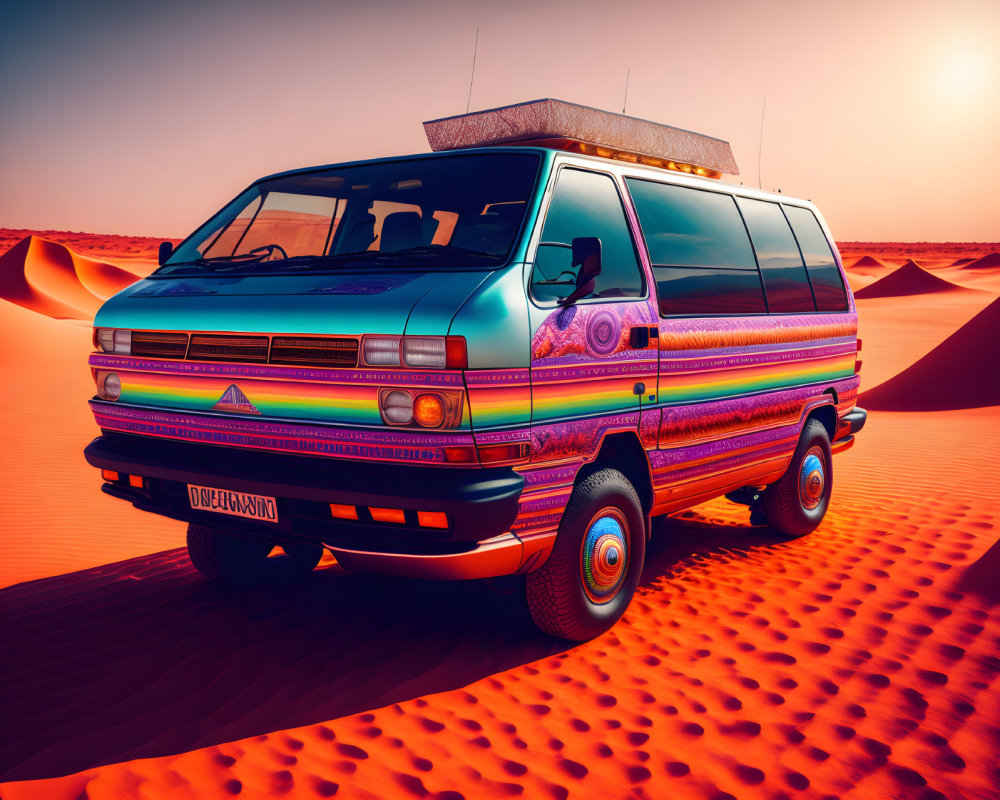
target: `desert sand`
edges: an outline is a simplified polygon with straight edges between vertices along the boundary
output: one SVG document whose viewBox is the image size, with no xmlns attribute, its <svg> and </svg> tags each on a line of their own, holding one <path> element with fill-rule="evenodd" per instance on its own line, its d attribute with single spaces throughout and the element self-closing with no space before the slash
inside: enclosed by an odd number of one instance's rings
<svg viewBox="0 0 1000 800">
<path fill-rule="evenodd" d="M 106 288 L 85 275 L 116 276 L 102 267 L 79 268 L 79 256 L 136 274 L 154 263 L 156 242 L 45 232 L 41 238 L 68 246 L 71 260 L 33 242 L 24 263 L 2 257 L 0 323 L 7 332 L 0 394 L 5 442 L 0 588 L 0 799 L 233 797 L 644 798 L 997 798 L 1000 721 L 1000 543 L 1000 396 L 996 387 L 1000 268 L 968 268 L 1000 245 L 844 245 L 845 263 L 876 258 L 850 270 L 851 283 L 885 279 L 912 258 L 919 266 L 871 299 L 860 299 L 864 398 L 874 409 L 854 448 L 836 457 L 834 498 L 826 520 L 814 534 L 790 542 L 746 526 L 746 509 L 719 499 L 657 524 L 640 589 L 622 623 L 592 642 L 576 646 L 537 634 L 512 581 L 448 584 L 346 574 L 329 558 L 307 581 L 250 592 L 230 592 L 202 582 L 185 558 L 182 525 L 142 513 L 99 493 L 100 478 L 82 460 L 81 449 L 96 432 L 85 402 L 93 390 L 86 362 L 91 333 L 87 319 L 52 319 Z M 932 289 L 922 273 L 968 290 Z M 30 263 L 36 252 L 54 264 Z"/>
</svg>

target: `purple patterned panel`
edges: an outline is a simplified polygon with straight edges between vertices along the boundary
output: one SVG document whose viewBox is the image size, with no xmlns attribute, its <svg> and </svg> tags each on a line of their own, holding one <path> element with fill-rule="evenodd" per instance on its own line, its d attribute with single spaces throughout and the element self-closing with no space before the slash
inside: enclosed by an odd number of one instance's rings
<svg viewBox="0 0 1000 800">
<path fill-rule="evenodd" d="M 445 465 L 442 448 L 446 446 L 469 446 L 473 444 L 472 435 L 465 433 L 413 433 L 397 430 L 355 429 L 305 424 L 291 424 L 264 420 L 223 418 L 205 415 L 154 411 L 129 407 L 115 407 L 107 403 L 92 402 L 91 407 L 98 425 L 102 430 L 145 435 L 203 443 L 358 459 Z"/>
<path fill-rule="evenodd" d="M 677 483 L 783 456 L 790 457 L 800 433 L 799 425 L 795 424 L 701 444 L 650 452 L 649 456 L 653 471 L 654 490 Z"/>
<path fill-rule="evenodd" d="M 786 425 L 800 422 L 806 403 L 817 394 L 817 387 L 795 389 L 732 399 L 663 407 L 659 438 L 659 447 L 670 448 L 700 440 L 722 438 L 778 425 Z M 819 402 L 825 402 L 830 398 L 826 397 Z"/>
<path fill-rule="evenodd" d="M 583 419 L 551 424 L 533 426 L 531 430 L 532 442 L 532 461 L 555 461 L 565 459 L 589 458 L 596 452 L 604 435 L 614 431 L 636 431 L 640 412 L 636 411 L 603 417 Z"/>
<path fill-rule="evenodd" d="M 413 273 L 396 276 L 378 277 L 344 277 L 337 279 L 332 279 L 328 282 L 308 290 L 306 294 L 355 295 L 370 295 L 379 294 L 402 286 L 419 277 L 423 277 L 422 273 Z"/>
<path fill-rule="evenodd" d="M 514 468 L 525 478 L 525 492 L 541 490 L 546 490 L 554 486 L 572 484 L 581 462 L 570 464 L 562 464 L 554 467 L 530 465 Z"/>
<path fill-rule="evenodd" d="M 560 360 L 592 362 L 595 357 L 615 356 L 622 359 L 655 357 L 655 350 L 632 350 L 628 344 L 631 327 L 655 324 L 656 320 L 642 301 L 613 304 L 588 304 L 560 309 L 550 314 L 537 329 L 532 339 L 531 354 L 533 364 L 544 358 L 545 366 L 556 365 Z"/>
<path fill-rule="evenodd" d="M 672 356 L 707 355 L 706 350 L 716 353 L 742 353 L 751 348 L 755 351 L 766 349 L 781 349 L 789 344 L 812 342 L 823 344 L 854 342 L 857 331 L 857 314 L 777 315 L 762 315 L 758 317 L 688 319 L 674 318 L 660 320 L 660 351 L 671 351 Z"/>
</svg>

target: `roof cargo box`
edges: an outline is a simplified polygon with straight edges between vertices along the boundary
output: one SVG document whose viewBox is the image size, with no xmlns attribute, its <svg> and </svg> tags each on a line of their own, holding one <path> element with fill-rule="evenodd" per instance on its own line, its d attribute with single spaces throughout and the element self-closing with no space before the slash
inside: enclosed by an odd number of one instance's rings
<svg viewBox="0 0 1000 800">
<path fill-rule="evenodd" d="M 542 99 L 424 122 L 424 129 L 432 150 L 439 151 L 489 145 L 534 144 L 658 166 L 717 177 L 722 173 L 738 175 L 739 171 L 729 143 L 723 140 L 654 122 L 554 99 Z"/>
</svg>

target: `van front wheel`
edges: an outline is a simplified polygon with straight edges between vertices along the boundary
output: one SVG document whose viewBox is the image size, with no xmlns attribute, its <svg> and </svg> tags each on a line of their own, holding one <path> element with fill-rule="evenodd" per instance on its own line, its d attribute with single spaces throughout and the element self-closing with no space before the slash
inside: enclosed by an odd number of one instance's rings
<svg viewBox="0 0 1000 800">
<path fill-rule="evenodd" d="M 621 472 L 613 469 L 602 469 L 587 477 L 574 488 L 562 520 L 552 553 L 541 569 L 527 575 L 527 600 L 532 619 L 541 630 L 566 639 L 581 641 L 593 638 L 613 626 L 626 610 L 638 584 L 644 560 L 645 532 L 640 502 L 634 488 Z"/>
<path fill-rule="evenodd" d="M 816 419 L 809 419 L 804 427 L 794 454 L 785 475 L 767 489 L 763 498 L 768 527 L 779 534 L 792 537 L 802 536 L 814 530 L 821 522 L 828 507 L 832 491 L 832 458 L 829 437 L 825 426 Z"/>
<path fill-rule="evenodd" d="M 199 573 L 213 582 L 231 584 L 251 582 L 263 576 L 268 556 L 274 546 L 263 542 L 231 535 L 217 529 L 190 522 L 187 532 L 187 546 L 189 558 Z"/>
</svg>

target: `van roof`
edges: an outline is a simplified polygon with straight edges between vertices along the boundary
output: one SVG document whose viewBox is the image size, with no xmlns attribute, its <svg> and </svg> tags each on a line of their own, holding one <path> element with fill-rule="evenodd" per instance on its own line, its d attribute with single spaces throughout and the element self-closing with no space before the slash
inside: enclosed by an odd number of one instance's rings
<svg viewBox="0 0 1000 800">
<path fill-rule="evenodd" d="M 532 143 L 524 145 L 511 144 L 465 148 L 461 149 L 388 156 L 304 167 L 279 172 L 260 177 L 254 183 L 272 179 L 336 168 L 357 166 L 388 161 L 404 161 L 478 154 L 517 153 L 533 152 L 545 157 L 558 158 L 560 162 L 573 162 L 620 173 L 719 191 L 726 191 L 746 196 L 814 207 L 810 201 L 792 196 L 754 188 L 742 184 L 648 166 L 643 164 L 605 158 L 590 154 L 573 153 Z"/>
</svg>

